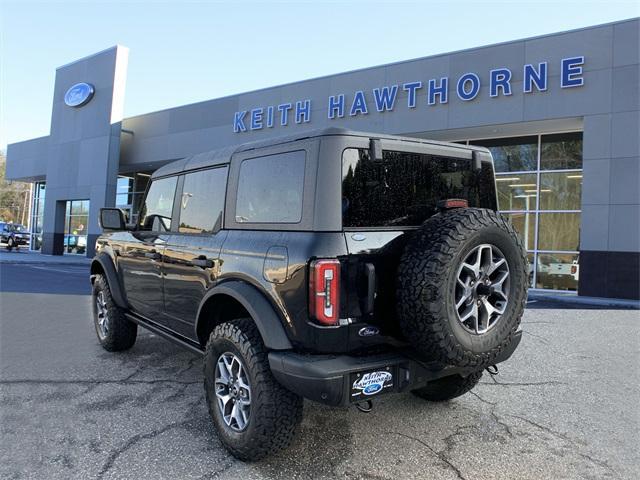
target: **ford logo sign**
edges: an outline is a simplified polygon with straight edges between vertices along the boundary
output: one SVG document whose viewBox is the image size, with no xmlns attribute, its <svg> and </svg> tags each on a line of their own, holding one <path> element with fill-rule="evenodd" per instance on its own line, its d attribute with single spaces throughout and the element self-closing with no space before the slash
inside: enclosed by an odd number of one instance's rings
<svg viewBox="0 0 640 480">
<path fill-rule="evenodd" d="M 379 392 L 383 387 L 383 385 L 379 383 L 369 384 L 365 389 L 364 387 L 363 393 L 366 395 L 372 395 Z"/>
<path fill-rule="evenodd" d="M 377 327 L 371 326 L 361 328 L 358 332 L 359 336 L 363 337 L 367 337 L 374 336 L 379 334 L 379 330 Z"/>
<path fill-rule="evenodd" d="M 68 89 L 64 97 L 64 101 L 67 106 L 72 107 L 78 107 L 82 106 L 86 104 L 90 101 L 93 96 L 95 92 L 93 85 L 86 83 L 77 83 Z"/>
</svg>

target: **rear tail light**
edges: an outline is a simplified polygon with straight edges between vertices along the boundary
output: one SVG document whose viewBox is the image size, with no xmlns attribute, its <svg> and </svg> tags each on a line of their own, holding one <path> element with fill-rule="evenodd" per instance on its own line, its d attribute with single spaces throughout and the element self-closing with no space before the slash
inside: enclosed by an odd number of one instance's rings
<svg viewBox="0 0 640 480">
<path fill-rule="evenodd" d="M 571 268 L 571 274 L 576 274 L 577 272 L 577 266 L 575 265 L 574 264 Z"/>
<path fill-rule="evenodd" d="M 310 283 L 309 288 L 309 313 L 317 322 L 323 325 L 337 325 L 339 321 L 340 272 L 340 262 L 335 259 L 328 259 L 324 260 L 316 260 L 311 262 L 309 279 Z"/>
</svg>

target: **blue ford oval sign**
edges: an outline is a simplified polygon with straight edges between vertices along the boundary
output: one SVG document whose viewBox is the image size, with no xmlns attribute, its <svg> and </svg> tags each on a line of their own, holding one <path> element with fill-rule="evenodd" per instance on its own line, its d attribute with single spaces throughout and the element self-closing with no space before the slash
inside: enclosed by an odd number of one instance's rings
<svg viewBox="0 0 640 480">
<path fill-rule="evenodd" d="M 77 83 L 68 89 L 64 97 L 64 101 L 67 106 L 74 107 L 79 107 L 84 105 L 90 101 L 93 96 L 95 91 L 93 85 L 86 83 Z"/>
</svg>

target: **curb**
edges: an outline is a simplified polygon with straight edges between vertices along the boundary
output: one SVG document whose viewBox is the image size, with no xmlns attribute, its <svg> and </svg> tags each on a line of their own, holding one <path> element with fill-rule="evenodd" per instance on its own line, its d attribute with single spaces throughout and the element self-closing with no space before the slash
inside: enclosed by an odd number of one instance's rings
<svg viewBox="0 0 640 480">
<path fill-rule="evenodd" d="M 640 310 L 640 300 L 622 299 L 598 297 L 590 297 L 575 295 L 554 294 L 550 293 L 538 292 L 531 291 L 528 295 L 528 299 L 541 299 L 563 303 L 581 304 L 585 305 L 602 306 L 624 307 L 629 309 Z"/>
<path fill-rule="evenodd" d="M 91 262 L 57 262 L 35 261 L 30 261 L 0 260 L 0 265 L 6 264 L 17 265 L 40 265 L 53 266 L 57 265 L 62 266 L 85 266 L 89 267 Z"/>
</svg>

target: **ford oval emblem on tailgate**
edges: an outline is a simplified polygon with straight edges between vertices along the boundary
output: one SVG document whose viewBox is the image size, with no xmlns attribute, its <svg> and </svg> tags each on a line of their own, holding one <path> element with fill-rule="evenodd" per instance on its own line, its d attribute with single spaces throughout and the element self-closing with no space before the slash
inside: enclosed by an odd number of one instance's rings
<svg viewBox="0 0 640 480">
<path fill-rule="evenodd" d="M 371 326 L 361 328 L 358 332 L 359 336 L 366 337 L 374 336 L 379 334 L 379 330 L 377 327 Z"/>
</svg>

